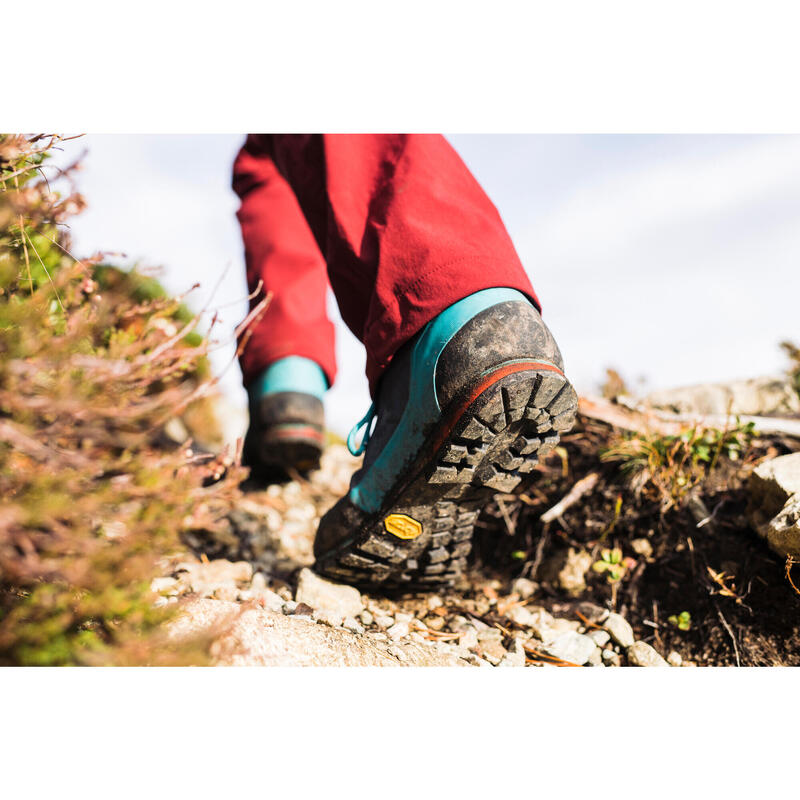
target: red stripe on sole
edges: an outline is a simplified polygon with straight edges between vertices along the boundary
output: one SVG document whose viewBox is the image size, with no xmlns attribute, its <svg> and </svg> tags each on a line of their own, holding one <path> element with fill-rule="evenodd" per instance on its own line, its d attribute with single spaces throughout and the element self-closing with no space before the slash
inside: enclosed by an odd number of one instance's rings
<svg viewBox="0 0 800 800">
<path fill-rule="evenodd" d="M 299 426 L 283 425 L 279 428 L 275 428 L 271 430 L 266 438 L 266 442 L 275 439 L 281 440 L 290 439 L 310 439 L 317 443 L 324 444 L 324 434 L 313 427 L 305 426 Z"/>
<path fill-rule="evenodd" d="M 435 453 L 449 437 L 455 425 L 469 407 L 484 391 L 503 378 L 512 373 L 536 370 L 556 372 L 566 379 L 563 371 L 550 364 L 539 362 L 520 362 L 512 364 L 507 364 L 484 376 L 478 384 L 476 384 L 469 396 L 456 408 L 450 413 L 437 440 L 434 444 L 431 452 Z"/>
</svg>

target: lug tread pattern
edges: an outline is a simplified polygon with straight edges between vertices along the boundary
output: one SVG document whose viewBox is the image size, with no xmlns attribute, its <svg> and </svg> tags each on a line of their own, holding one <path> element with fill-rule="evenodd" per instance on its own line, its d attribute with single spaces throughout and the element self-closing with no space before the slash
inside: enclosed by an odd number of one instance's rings
<svg viewBox="0 0 800 800">
<path fill-rule="evenodd" d="M 412 540 L 402 540 L 386 532 L 380 519 L 366 526 L 366 535 L 329 553 L 318 567 L 323 574 L 368 588 L 412 590 L 428 590 L 450 586 L 463 574 L 472 545 L 473 530 L 481 509 L 496 492 L 511 492 L 558 443 L 560 434 L 573 426 L 577 409 L 577 396 L 571 385 L 560 373 L 529 370 L 509 374 L 484 391 L 467 409 L 435 456 L 426 475 L 410 484 L 404 494 L 411 495 L 432 489 L 438 492 L 438 499 L 423 505 L 402 505 L 403 496 L 390 513 L 406 513 L 423 523 L 423 534 Z"/>
</svg>

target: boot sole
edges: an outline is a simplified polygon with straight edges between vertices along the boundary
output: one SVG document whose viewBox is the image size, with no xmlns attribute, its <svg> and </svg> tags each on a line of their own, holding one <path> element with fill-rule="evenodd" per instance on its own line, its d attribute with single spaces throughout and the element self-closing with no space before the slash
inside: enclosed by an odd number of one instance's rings
<svg viewBox="0 0 800 800">
<path fill-rule="evenodd" d="M 303 475 L 320 467 L 320 460 L 324 447 L 324 434 L 317 430 L 312 426 L 291 423 L 277 426 L 266 435 L 262 446 L 266 452 L 260 459 L 245 458 L 245 463 L 251 467 L 250 478 L 258 484 L 268 484 L 284 482 L 291 479 L 290 470 L 294 470 Z"/>
<path fill-rule="evenodd" d="M 473 529 L 481 511 L 496 493 L 509 493 L 517 489 L 525 476 L 558 444 L 560 434 L 573 426 L 577 409 L 577 394 L 562 373 L 554 366 L 537 361 L 508 364 L 493 371 L 467 394 L 456 398 L 424 445 L 414 463 L 398 481 L 379 514 L 370 516 L 358 531 L 330 551 L 319 556 L 314 568 L 323 575 L 368 589 L 416 591 L 450 587 L 463 572 L 472 546 Z"/>
</svg>

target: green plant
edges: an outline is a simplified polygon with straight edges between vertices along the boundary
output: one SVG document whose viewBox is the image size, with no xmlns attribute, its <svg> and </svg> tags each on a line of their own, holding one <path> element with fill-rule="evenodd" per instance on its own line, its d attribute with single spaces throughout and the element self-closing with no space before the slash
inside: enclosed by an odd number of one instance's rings
<svg viewBox="0 0 800 800">
<path fill-rule="evenodd" d="M 676 615 L 672 615 L 668 617 L 668 622 L 672 625 L 683 631 L 687 631 L 691 629 L 692 622 L 691 615 L 688 611 L 683 611 Z"/>
<path fill-rule="evenodd" d="M 622 580 L 631 565 L 632 559 L 624 559 L 621 547 L 610 548 L 605 548 L 601 549 L 601 558 L 592 565 L 592 570 L 600 574 L 605 574 L 608 583 L 614 583 Z"/>
<path fill-rule="evenodd" d="M 622 472 L 639 492 L 649 489 L 660 502 L 664 512 L 672 506 L 682 504 L 691 489 L 705 479 L 715 468 L 721 455 L 732 461 L 740 459 L 753 435 L 753 423 L 742 425 L 737 417 L 735 427 L 725 430 L 695 427 L 685 430 L 679 435 L 648 435 L 636 433 L 625 434 L 601 453 L 601 461 L 618 463 Z"/>
</svg>

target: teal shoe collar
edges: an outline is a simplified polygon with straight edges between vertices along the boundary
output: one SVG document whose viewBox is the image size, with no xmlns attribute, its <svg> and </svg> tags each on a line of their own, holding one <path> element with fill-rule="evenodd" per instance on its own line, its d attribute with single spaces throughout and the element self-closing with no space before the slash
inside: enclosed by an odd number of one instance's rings
<svg viewBox="0 0 800 800">
<path fill-rule="evenodd" d="M 251 400 L 255 400 L 265 395 L 281 392 L 297 392 L 311 395 L 322 400 L 328 387 L 328 382 L 322 369 L 317 363 L 307 358 L 296 356 L 289 356 L 274 362 L 252 383 L 248 390 Z"/>
<path fill-rule="evenodd" d="M 408 400 L 399 424 L 379 455 L 349 493 L 350 500 L 362 510 L 372 513 L 379 510 L 388 491 L 394 484 L 398 476 L 413 460 L 424 443 L 427 431 L 441 418 L 441 411 L 436 393 L 436 365 L 442 352 L 453 337 L 474 316 L 488 308 L 507 301 L 530 302 L 520 291 L 506 288 L 494 288 L 477 292 L 459 301 L 446 309 L 426 325 L 413 348 Z M 354 441 L 358 431 L 369 419 L 368 432 L 375 412 L 373 407 L 350 433 Z M 365 433 L 366 442 L 362 441 L 359 453 L 363 452 L 369 439 Z"/>
</svg>

